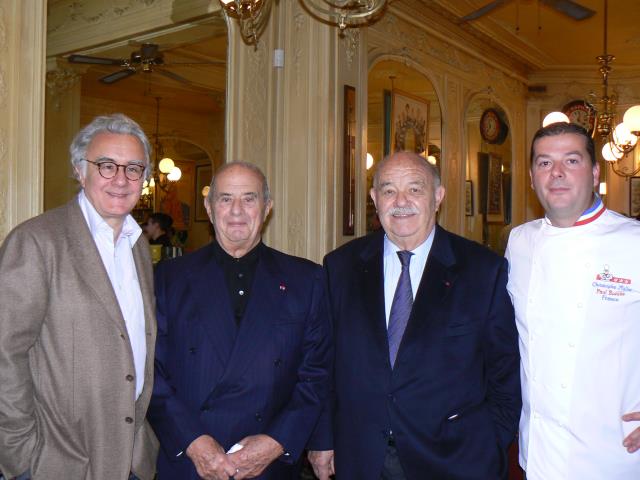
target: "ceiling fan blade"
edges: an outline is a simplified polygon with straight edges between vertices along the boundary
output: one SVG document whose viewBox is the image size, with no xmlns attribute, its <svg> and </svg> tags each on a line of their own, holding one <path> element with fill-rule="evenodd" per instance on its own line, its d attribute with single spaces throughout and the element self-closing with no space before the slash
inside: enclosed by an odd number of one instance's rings
<svg viewBox="0 0 640 480">
<path fill-rule="evenodd" d="M 554 9 L 576 20 L 583 20 L 593 16 L 596 12 L 577 3 L 571 0 L 540 0 L 545 4 Z"/>
<path fill-rule="evenodd" d="M 216 65 L 220 65 L 225 66 L 227 62 L 224 60 L 210 60 L 212 61 L 196 62 L 174 62 L 164 63 L 163 66 L 197 66 Z"/>
<path fill-rule="evenodd" d="M 91 64 L 108 65 L 114 65 L 121 66 L 124 64 L 124 60 L 120 59 L 105 58 L 101 57 L 97 57 L 82 55 L 78 55 L 72 54 L 67 58 L 68 62 L 73 63 Z"/>
<path fill-rule="evenodd" d="M 112 84 L 118 81 L 128 77 L 136 73 L 136 70 L 132 68 L 127 68 L 107 75 L 99 79 L 101 83 L 108 84 Z"/>
<path fill-rule="evenodd" d="M 461 18 L 461 21 L 471 21 L 481 17 L 489 13 L 500 6 L 512 0 L 494 0 L 482 7 Z"/>
<path fill-rule="evenodd" d="M 199 90 L 203 92 L 209 92 L 210 90 L 194 83 L 186 78 L 182 76 L 172 72 L 159 68 L 155 68 L 152 72 L 158 73 L 168 78 L 179 82 L 189 86 L 194 89 Z"/>
</svg>

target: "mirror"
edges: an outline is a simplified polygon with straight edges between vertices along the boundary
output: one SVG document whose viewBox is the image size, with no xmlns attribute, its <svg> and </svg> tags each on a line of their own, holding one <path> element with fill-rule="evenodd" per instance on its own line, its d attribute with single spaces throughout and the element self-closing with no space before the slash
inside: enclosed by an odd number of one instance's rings
<svg viewBox="0 0 640 480">
<path fill-rule="evenodd" d="M 504 110 L 493 100 L 484 96 L 475 96 L 466 110 L 465 121 L 467 140 L 467 147 L 465 187 L 465 215 L 466 219 L 464 236 L 482 244 L 503 255 L 511 226 L 511 188 L 512 142 L 508 119 Z"/>
<path fill-rule="evenodd" d="M 47 88 L 47 110 L 45 124 L 45 153 L 44 196 L 45 210 L 65 203 L 74 196 L 78 188 L 71 171 L 68 152 L 69 145 L 77 131 L 96 116 L 108 113 L 123 112 L 140 124 L 155 150 L 159 139 L 161 154 L 157 160 L 155 151 L 150 156 L 158 173 L 158 160 L 168 155 L 183 172 L 180 180 L 151 188 L 153 199 L 142 199 L 133 214 L 140 223 L 154 210 L 172 215 L 176 232 L 175 243 L 189 251 L 200 247 L 210 241 L 208 218 L 203 213 L 201 192 L 197 191 L 198 183 L 209 182 L 213 168 L 224 162 L 225 142 L 225 111 L 227 67 L 227 26 L 221 12 L 181 29 L 170 28 L 165 32 L 134 36 L 91 51 L 74 53 L 98 57 L 133 60 L 137 54 L 159 59 L 148 68 L 138 64 L 135 73 L 118 76 L 124 70 L 121 65 L 95 65 L 81 61 L 71 63 L 65 58 L 57 58 L 57 75 L 75 76 L 74 82 L 64 90 Z M 53 75 L 51 71 L 47 76 L 48 84 Z M 154 45 L 150 53 L 148 44 Z"/>
<path fill-rule="evenodd" d="M 369 192 L 372 185 L 375 164 L 391 153 L 398 151 L 412 151 L 424 156 L 429 161 L 441 168 L 442 125 L 440 104 L 434 87 L 426 74 L 406 64 L 393 60 L 384 60 L 377 63 L 371 68 L 368 77 L 367 181 L 366 219 L 367 233 L 381 228 Z"/>
</svg>

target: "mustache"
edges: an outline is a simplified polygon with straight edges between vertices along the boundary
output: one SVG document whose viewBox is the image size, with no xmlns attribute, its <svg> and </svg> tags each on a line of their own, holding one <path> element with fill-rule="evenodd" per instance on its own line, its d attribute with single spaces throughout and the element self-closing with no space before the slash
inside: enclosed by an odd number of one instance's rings
<svg viewBox="0 0 640 480">
<path fill-rule="evenodd" d="M 412 206 L 413 207 L 394 207 L 390 208 L 387 212 L 387 215 L 395 216 L 398 215 L 405 215 L 418 214 L 420 213 L 418 209 L 416 207 Z"/>
</svg>

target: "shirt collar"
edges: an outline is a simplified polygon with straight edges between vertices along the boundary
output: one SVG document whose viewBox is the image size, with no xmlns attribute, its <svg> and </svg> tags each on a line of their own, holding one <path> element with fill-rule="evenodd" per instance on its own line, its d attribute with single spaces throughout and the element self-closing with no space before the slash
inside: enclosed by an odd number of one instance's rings
<svg viewBox="0 0 640 480">
<path fill-rule="evenodd" d="M 586 210 L 583 213 L 580 217 L 574 224 L 574 226 L 578 226 L 585 225 L 592 222 L 602 215 L 606 209 L 600 197 L 597 193 L 594 193 L 594 200 L 592 205 Z"/>
<path fill-rule="evenodd" d="M 256 264 L 258 262 L 263 243 L 260 240 L 257 245 L 244 255 L 242 257 L 236 258 L 228 254 L 216 240 L 213 241 L 214 249 L 214 254 L 217 261 L 220 265 L 235 263 L 246 265 Z"/>
<path fill-rule="evenodd" d="M 87 223 L 92 236 L 94 237 L 102 232 L 106 232 L 110 233 L 110 238 L 113 239 L 113 229 L 96 210 L 86 196 L 83 189 L 78 195 L 78 201 Z M 136 243 L 142 232 L 143 231 L 130 214 L 125 217 L 120 236 L 128 239 L 131 247 Z"/>
<path fill-rule="evenodd" d="M 598 194 L 594 192 L 594 199 L 592 205 L 584 211 L 578 219 L 573 225 L 573 227 L 578 226 L 582 226 L 591 223 L 601 216 L 606 210 L 606 208 L 601 198 Z M 545 221 L 547 225 L 553 226 L 553 224 L 545 214 Z"/>
<path fill-rule="evenodd" d="M 432 245 L 436 229 L 434 225 L 434 227 L 424 242 L 414 249 L 411 252 L 418 257 L 422 257 L 428 255 Z M 400 251 L 401 249 L 391 241 L 385 233 L 384 240 L 384 256 L 386 257 L 391 255 L 396 256 L 396 252 Z"/>
</svg>

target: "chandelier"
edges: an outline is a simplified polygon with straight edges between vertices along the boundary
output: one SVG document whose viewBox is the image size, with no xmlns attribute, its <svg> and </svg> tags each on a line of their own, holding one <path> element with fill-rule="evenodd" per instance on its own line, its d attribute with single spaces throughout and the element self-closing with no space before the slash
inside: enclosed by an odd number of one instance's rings
<svg viewBox="0 0 640 480">
<path fill-rule="evenodd" d="M 338 27 L 341 32 L 348 28 L 356 28 L 364 26 L 379 18 L 383 12 L 388 0 L 298 0 L 311 16 L 324 23 Z M 228 16 L 237 19 L 240 27 L 241 37 L 246 44 L 256 46 L 259 38 L 266 24 L 273 1 L 278 0 L 218 0 Z"/>
<path fill-rule="evenodd" d="M 142 198 L 143 202 L 152 204 L 152 199 L 158 188 L 165 192 L 169 189 L 170 182 L 176 182 L 180 180 L 182 173 L 180 169 L 171 158 L 164 156 L 164 151 L 160 142 L 159 127 L 160 97 L 155 97 L 156 103 L 156 125 L 154 139 L 154 159 L 154 172 L 153 177 L 143 183 Z"/>
<path fill-rule="evenodd" d="M 609 94 L 609 75 L 611 71 L 611 63 L 615 60 L 615 56 L 607 52 L 607 36 L 608 0 L 604 0 L 604 53 L 596 57 L 599 64 L 599 72 L 602 78 L 602 95 L 599 99 L 593 92 L 590 96 L 590 102 L 600 106 L 596 118 L 595 132 L 599 135 L 604 143 L 602 150 L 603 157 L 611 166 L 614 173 L 623 177 L 633 177 L 640 171 L 640 167 L 633 164 L 629 167 L 621 165 L 621 160 L 634 150 L 640 135 L 640 105 L 636 105 L 628 109 L 623 116 L 623 122 L 617 124 L 616 110 L 617 98 L 615 93 Z"/>
<path fill-rule="evenodd" d="M 379 18 L 382 14 L 387 3 L 387 0 L 299 0 L 303 7 L 308 11 L 310 15 L 324 23 L 338 27 L 341 32 L 348 28 L 356 28 L 368 25 Z"/>
<path fill-rule="evenodd" d="M 218 0 L 228 16 L 237 19 L 240 27 L 240 33 L 243 40 L 246 44 L 255 46 L 257 48 L 258 39 L 265 27 L 269 16 L 272 0 Z"/>
</svg>

